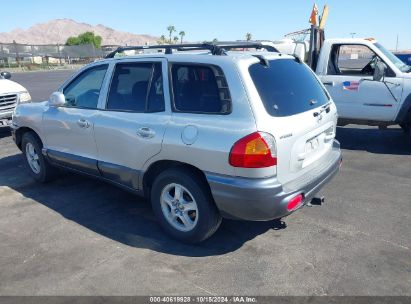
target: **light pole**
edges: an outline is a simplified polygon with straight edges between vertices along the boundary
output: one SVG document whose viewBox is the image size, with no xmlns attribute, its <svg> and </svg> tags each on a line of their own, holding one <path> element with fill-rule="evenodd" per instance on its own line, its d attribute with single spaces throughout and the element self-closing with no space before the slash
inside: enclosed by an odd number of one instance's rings
<svg viewBox="0 0 411 304">
<path fill-rule="evenodd" d="M 352 32 L 351 34 L 350 32 L 351 38 L 355 38 L 353 37 L 357 34 L 355 32 Z"/>
</svg>

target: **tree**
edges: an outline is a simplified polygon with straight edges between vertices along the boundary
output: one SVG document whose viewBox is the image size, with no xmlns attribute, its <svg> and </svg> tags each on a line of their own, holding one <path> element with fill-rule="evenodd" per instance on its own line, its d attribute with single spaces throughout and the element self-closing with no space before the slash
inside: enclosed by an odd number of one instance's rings
<svg viewBox="0 0 411 304">
<path fill-rule="evenodd" d="M 80 41 L 78 37 L 69 37 L 66 42 L 66 45 L 79 45 L 80 43 Z"/>
<path fill-rule="evenodd" d="M 212 41 L 213 44 L 216 44 L 218 41 L 217 37 L 216 39 L 215 37 Z"/>
<path fill-rule="evenodd" d="M 82 45 L 91 44 L 95 46 L 96 48 L 100 48 L 101 46 L 102 41 L 102 37 L 94 34 L 93 32 L 85 32 L 75 37 L 69 37 L 66 42 L 66 45 Z"/>
<path fill-rule="evenodd" d="M 161 35 L 159 40 L 158 43 L 159 44 L 165 44 L 166 43 L 166 39 L 165 35 Z"/>
<path fill-rule="evenodd" d="M 183 42 L 183 37 L 187 34 L 183 31 L 181 31 L 179 32 L 180 38 L 180 44 L 184 43 Z"/>
<path fill-rule="evenodd" d="M 176 35 L 173 39 L 173 41 L 175 44 L 179 41 L 179 37 L 177 36 Z"/>
<path fill-rule="evenodd" d="M 167 28 L 168 33 L 169 31 L 169 43 L 172 43 L 172 36 L 173 32 L 176 32 L 175 26 L 171 25 L 170 24 Z"/>
<path fill-rule="evenodd" d="M 252 39 L 252 34 L 250 33 L 246 33 L 245 37 L 247 41 L 253 40 Z"/>
</svg>

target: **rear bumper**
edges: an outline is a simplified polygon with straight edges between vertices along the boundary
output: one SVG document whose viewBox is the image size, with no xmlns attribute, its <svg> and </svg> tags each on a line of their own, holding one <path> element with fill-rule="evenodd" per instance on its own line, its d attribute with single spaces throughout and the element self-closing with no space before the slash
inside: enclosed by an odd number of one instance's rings
<svg viewBox="0 0 411 304">
<path fill-rule="evenodd" d="M 228 218 L 259 221 L 260 220 L 268 220 L 285 217 L 296 210 L 288 211 L 287 206 L 289 200 L 299 194 L 303 194 L 304 200 L 302 206 L 310 201 L 318 192 L 339 170 L 342 158 L 339 143 L 335 140 L 332 150 L 323 162 L 300 178 L 283 185 L 275 177 L 260 179 L 227 176 L 210 173 L 205 173 L 215 202 L 223 216 Z"/>
</svg>

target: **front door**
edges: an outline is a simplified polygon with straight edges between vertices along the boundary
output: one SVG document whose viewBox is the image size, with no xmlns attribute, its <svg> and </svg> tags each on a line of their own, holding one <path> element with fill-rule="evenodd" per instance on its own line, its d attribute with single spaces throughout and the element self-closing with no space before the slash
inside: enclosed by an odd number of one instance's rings
<svg viewBox="0 0 411 304">
<path fill-rule="evenodd" d="M 330 55 L 330 61 L 328 65 L 327 75 L 321 77 L 322 80 L 337 106 L 338 112 L 340 118 L 383 121 L 393 121 L 398 110 L 402 91 L 402 79 L 395 76 L 395 73 L 388 68 L 384 83 L 383 81 L 373 81 L 374 67 L 375 59 L 379 56 L 366 46 L 358 44 L 347 44 L 345 45 L 335 45 Z"/>
<path fill-rule="evenodd" d="M 43 113 L 43 132 L 45 135 L 45 147 L 50 158 L 56 163 L 92 174 L 98 174 L 96 158 L 97 152 L 94 136 L 94 125 L 95 119 L 98 113 L 97 106 L 100 95 L 100 90 L 109 65 L 104 64 L 92 67 L 82 72 L 69 83 L 63 90 L 66 100 L 66 105 L 59 107 L 50 107 Z"/>
</svg>

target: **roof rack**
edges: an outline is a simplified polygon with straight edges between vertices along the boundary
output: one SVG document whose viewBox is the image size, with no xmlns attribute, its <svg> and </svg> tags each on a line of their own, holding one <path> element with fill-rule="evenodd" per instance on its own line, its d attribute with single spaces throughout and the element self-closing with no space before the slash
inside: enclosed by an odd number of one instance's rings
<svg viewBox="0 0 411 304">
<path fill-rule="evenodd" d="M 270 52 L 279 52 L 276 48 L 271 45 L 260 42 L 228 42 L 220 43 L 215 43 L 179 44 L 150 45 L 138 46 L 129 46 L 119 47 L 114 51 L 110 52 L 105 58 L 113 58 L 118 53 L 130 50 L 163 49 L 165 50 L 165 54 L 172 54 L 173 50 L 182 51 L 204 50 L 208 50 L 213 55 L 226 55 L 226 51 L 233 49 L 240 48 L 246 48 L 265 49 Z"/>
</svg>

